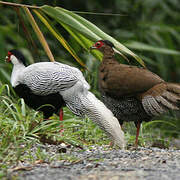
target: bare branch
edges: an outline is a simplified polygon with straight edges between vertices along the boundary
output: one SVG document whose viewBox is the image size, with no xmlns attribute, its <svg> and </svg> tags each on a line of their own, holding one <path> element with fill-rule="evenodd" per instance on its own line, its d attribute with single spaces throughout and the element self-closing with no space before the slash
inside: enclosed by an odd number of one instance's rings
<svg viewBox="0 0 180 180">
<path fill-rule="evenodd" d="M 1 4 L 12 6 L 21 7 L 25 7 L 34 9 L 38 9 L 41 7 L 28 5 L 15 3 L 8 2 L 0 1 L 0 5 Z"/>
</svg>

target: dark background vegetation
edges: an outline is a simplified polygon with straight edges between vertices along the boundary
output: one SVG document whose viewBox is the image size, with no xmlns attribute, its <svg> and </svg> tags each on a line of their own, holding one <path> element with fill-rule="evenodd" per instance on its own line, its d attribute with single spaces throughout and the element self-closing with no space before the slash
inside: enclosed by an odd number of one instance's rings
<svg viewBox="0 0 180 180">
<path fill-rule="evenodd" d="M 49 1 L 39 0 L 22 0 L 17 1 L 8 1 L 11 2 L 40 6 L 44 5 L 59 6 L 69 10 L 74 11 L 117 14 L 115 15 L 79 14 L 90 21 L 133 51 L 143 59 L 149 69 L 157 74 L 167 81 L 180 82 L 180 12 L 180 5 L 179 0 L 113 0 L 109 1 L 99 0 L 91 0 L 87 1 L 81 0 L 60 0 L 62 1 L 54 0 Z M 30 25 L 27 22 L 27 25 L 31 31 L 32 38 L 36 44 L 37 48 L 35 49 L 26 39 L 24 34 L 18 17 L 12 6 L 0 5 L 0 22 L 0 80 L 2 84 L 9 82 L 11 66 L 4 63 L 5 56 L 9 50 L 14 48 L 21 49 L 26 56 L 27 56 L 30 63 L 40 61 L 48 61 L 44 51 Z M 97 84 L 97 68 L 99 61 L 92 57 L 79 46 L 71 36 L 60 27 L 57 27 L 65 38 L 73 47 L 76 52 L 83 60 L 91 71 L 89 72 L 84 72 L 85 75 L 92 87 L 92 91 L 98 95 Z M 81 68 L 79 64 L 72 58 L 56 39 L 51 35 L 43 24 L 34 15 L 51 49 L 56 60 L 79 67 Z M 178 137 L 180 128 L 180 122 L 177 114 L 162 116 L 159 120 L 171 123 L 168 124 L 164 123 L 152 123 L 151 126 L 161 127 L 165 135 L 170 135 Z M 130 58 L 130 64 L 136 64 L 134 59 Z M 123 61 L 120 57 L 119 59 Z"/>
<path fill-rule="evenodd" d="M 173 55 L 167 51 L 162 51 L 159 54 L 158 48 L 164 48 L 178 51 L 180 48 L 180 38 L 179 34 L 180 30 L 180 6 L 177 0 L 123 0 L 101 1 L 103 0 L 95 1 L 96 0 L 86 1 L 81 0 L 75 1 L 70 0 L 54 1 L 41 1 L 43 0 L 35 1 L 25 1 L 9 1 L 13 2 L 40 6 L 45 4 L 55 6 L 59 6 L 72 11 L 88 11 L 96 13 L 102 12 L 107 13 L 120 14 L 115 16 L 105 15 L 89 15 L 81 14 L 81 15 L 95 24 L 104 31 L 112 36 L 143 58 L 149 68 L 160 75 L 165 80 L 178 82 L 180 74 L 179 66 L 180 66 L 179 56 Z M 28 50 L 31 46 L 27 42 L 23 33 L 22 28 L 16 13 L 8 6 L 3 5 L 1 8 L 1 14 L 0 37 L 1 41 L 0 48 L 1 55 L 0 53 L 1 62 L 10 48 L 23 48 Z M 53 51 L 55 57 L 62 58 L 66 57 L 68 60 L 73 62 L 61 46 L 52 36 L 47 33 L 48 31 L 43 25 L 41 29 L 45 34 L 49 42 L 51 50 Z M 66 32 L 65 33 L 62 28 L 62 33 L 68 41 L 71 41 L 75 50 L 79 51 L 78 53 L 84 53 Z M 38 56 L 42 57 L 44 53 L 32 29 L 32 37 L 38 46 Z M 144 50 L 144 46 L 141 44 L 136 45 L 136 43 L 143 43 L 152 47 Z M 32 49 L 32 56 L 37 56 Z"/>
</svg>

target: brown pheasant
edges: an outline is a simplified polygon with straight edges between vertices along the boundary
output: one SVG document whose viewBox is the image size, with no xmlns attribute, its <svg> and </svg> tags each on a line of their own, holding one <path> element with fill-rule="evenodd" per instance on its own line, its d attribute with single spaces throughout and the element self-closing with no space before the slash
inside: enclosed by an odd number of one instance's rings
<svg viewBox="0 0 180 180">
<path fill-rule="evenodd" d="M 139 68 L 135 66 L 120 64 L 114 57 L 114 44 L 107 40 L 98 40 L 90 49 L 97 49 L 103 53 L 103 58 L 99 68 L 99 86 L 103 101 L 107 107 L 111 110 L 122 126 L 123 121 L 134 121 L 137 128 L 135 146 L 137 146 L 140 126 L 143 121 L 149 121 L 155 116 L 159 115 L 168 111 L 169 110 L 179 110 L 180 106 L 180 84 L 166 82 L 157 75 L 148 70 L 144 68 Z"/>
</svg>

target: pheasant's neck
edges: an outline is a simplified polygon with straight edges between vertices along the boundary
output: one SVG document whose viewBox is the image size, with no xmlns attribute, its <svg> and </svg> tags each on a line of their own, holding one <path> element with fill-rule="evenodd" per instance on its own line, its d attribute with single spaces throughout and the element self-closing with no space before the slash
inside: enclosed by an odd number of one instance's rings
<svg viewBox="0 0 180 180">
<path fill-rule="evenodd" d="M 114 54 L 115 54 L 114 50 L 111 48 L 106 48 L 103 53 L 102 65 L 103 64 L 113 64 L 118 62 L 114 59 Z"/>
<path fill-rule="evenodd" d="M 102 60 L 102 64 L 106 65 L 111 64 L 116 64 L 119 63 L 115 60 L 114 55 L 110 56 L 111 55 L 104 55 Z"/>
<path fill-rule="evenodd" d="M 104 58 L 109 59 L 114 57 L 114 53 L 115 54 L 113 49 L 111 48 L 106 48 L 105 47 L 104 51 L 103 55 L 104 53 Z"/>
<path fill-rule="evenodd" d="M 12 73 L 11 76 L 11 84 L 13 87 L 17 86 L 20 82 L 21 74 L 23 70 L 25 67 L 23 64 L 19 63 L 20 64 L 15 64 L 13 67 Z"/>
</svg>

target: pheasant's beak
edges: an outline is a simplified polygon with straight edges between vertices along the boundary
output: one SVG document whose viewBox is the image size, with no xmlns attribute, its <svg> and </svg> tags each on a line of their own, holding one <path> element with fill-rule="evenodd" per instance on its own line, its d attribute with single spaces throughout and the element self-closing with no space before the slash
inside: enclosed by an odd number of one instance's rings
<svg viewBox="0 0 180 180">
<path fill-rule="evenodd" d="M 6 62 L 10 62 L 11 60 L 10 61 L 10 56 L 6 56 L 5 61 Z"/>
<path fill-rule="evenodd" d="M 8 62 L 8 56 L 6 56 L 5 61 L 6 62 Z"/>
<path fill-rule="evenodd" d="M 91 45 L 90 50 L 97 49 L 97 47 L 96 46 L 92 46 Z"/>
</svg>

